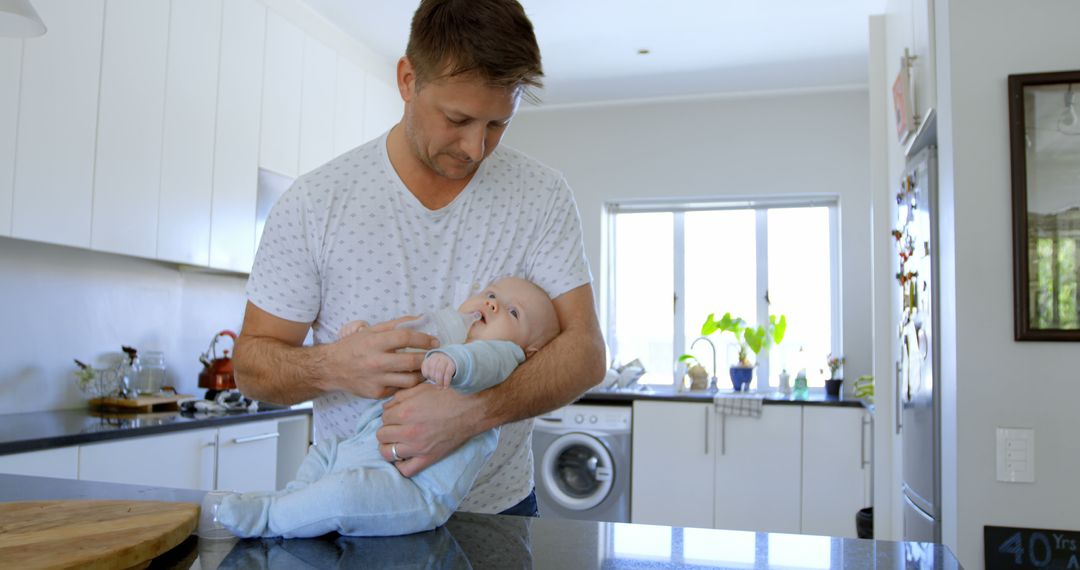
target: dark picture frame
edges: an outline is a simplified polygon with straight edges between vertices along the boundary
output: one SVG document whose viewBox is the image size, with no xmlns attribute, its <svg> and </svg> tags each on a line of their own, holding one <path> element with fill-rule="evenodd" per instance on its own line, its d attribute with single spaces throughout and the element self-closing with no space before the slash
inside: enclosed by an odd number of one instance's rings
<svg viewBox="0 0 1080 570">
<path fill-rule="evenodd" d="M 1080 341 L 1080 188 L 1080 124 L 1075 116 L 1080 110 L 1080 70 L 1010 75 L 1008 79 L 1013 228 L 1014 301 L 1014 336 L 1017 341 Z"/>
</svg>

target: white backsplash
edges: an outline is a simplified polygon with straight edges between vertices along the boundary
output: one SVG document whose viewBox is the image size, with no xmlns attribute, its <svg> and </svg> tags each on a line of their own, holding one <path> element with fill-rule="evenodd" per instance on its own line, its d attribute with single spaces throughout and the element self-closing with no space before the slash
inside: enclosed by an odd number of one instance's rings
<svg viewBox="0 0 1080 570">
<path fill-rule="evenodd" d="M 121 344 L 133 346 L 141 351 L 160 350 L 165 353 L 168 382 L 182 392 L 201 396 L 205 392 L 197 387 L 198 372 L 203 368 L 197 359 L 217 332 L 225 328 L 239 332 L 246 298 L 244 294 L 245 276 L 209 273 L 160 262 L 0 237 L 0 414 L 84 407 L 85 399 L 75 386 L 73 357 L 95 365 L 120 350 Z M 217 348 L 231 348 L 227 338 Z"/>
</svg>

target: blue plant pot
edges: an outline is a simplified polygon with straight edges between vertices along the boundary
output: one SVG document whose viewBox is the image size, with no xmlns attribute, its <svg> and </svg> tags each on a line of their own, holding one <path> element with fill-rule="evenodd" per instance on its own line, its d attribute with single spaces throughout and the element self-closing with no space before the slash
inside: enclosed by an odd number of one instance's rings
<svg viewBox="0 0 1080 570">
<path fill-rule="evenodd" d="M 747 391 L 753 374 L 753 367 L 747 367 L 731 366 L 729 372 L 733 387 L 735 391 Z"/>
</svg>

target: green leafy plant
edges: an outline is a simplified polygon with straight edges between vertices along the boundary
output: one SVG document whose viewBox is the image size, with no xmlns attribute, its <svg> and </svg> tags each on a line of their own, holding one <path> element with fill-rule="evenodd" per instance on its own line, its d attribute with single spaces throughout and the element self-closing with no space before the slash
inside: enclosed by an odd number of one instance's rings
<svg viewBox="0 0 1080 570">
<path fill-rule="evenodd" d="M 749 352 L 759 355 L 763 351 L 767 352 L 770 346 L 778 344 L 782 341 L 786 333 L 787 323 L 785 315 L 770 315 L 768 324 L 763 326 L 749 326 L 745 320 L 738 317 L 733 317 L 729 311 L 718 322 L 713 313 L 709 314 L 701 329 L 702 336 L 709 336 L 717 332 L 727 332 L 732 334 L 739 346 L 739 352 L 738 357 L 740 366 L 751 366 L 749 359 Z"/>
<path fill-rule="evenodd" d="M 830 379 L 837 379 L 837 373 L 844 364 L 846 360 L 843 356 L 834 356 L 830 353 L 827 358 L 827 364 L 830 371 Z"/>
</svg>

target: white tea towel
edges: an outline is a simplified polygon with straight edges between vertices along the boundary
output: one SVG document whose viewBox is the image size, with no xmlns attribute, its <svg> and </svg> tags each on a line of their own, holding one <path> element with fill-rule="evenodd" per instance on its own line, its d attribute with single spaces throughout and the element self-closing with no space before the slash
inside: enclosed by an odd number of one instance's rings
<svg viewBox="0 0 1080 570">
<path fill-rule="evenodd" d="M 718 412 L 725 415 L 744 416 L 758 418 L 761 416 L 764 397 L 756 395 L 717 394 L 714 398 L 714 403 Z"/>
</svg>

